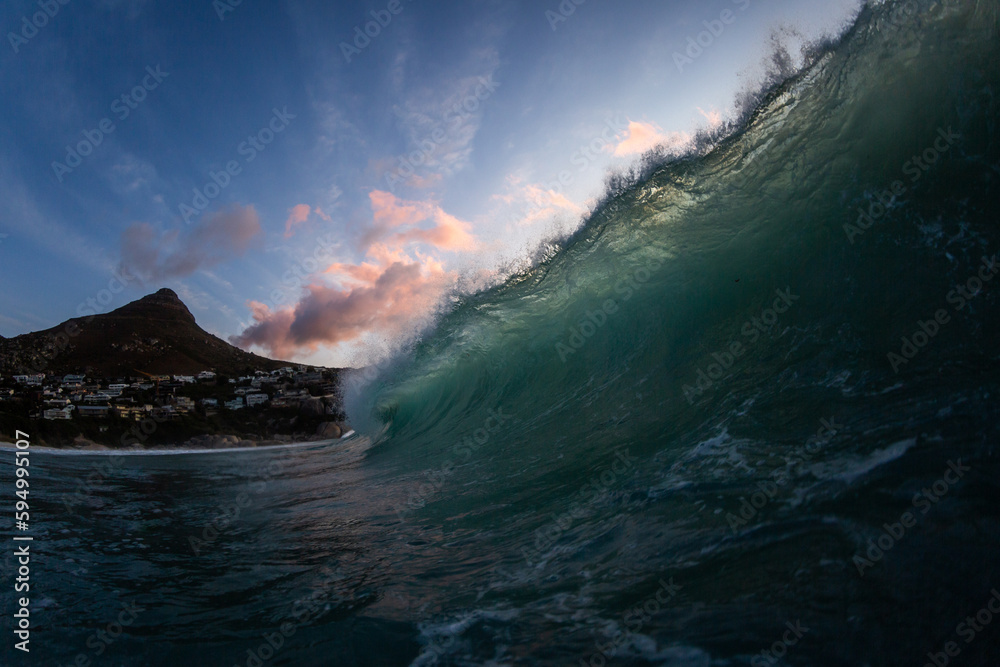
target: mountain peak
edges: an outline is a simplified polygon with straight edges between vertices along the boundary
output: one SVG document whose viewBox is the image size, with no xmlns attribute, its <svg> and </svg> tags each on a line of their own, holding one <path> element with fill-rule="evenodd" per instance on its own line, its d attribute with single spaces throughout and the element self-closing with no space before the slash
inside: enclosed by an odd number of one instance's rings
<svg viewBox="0 0 1000 667">
<path fill-rule="evenodd" d="M 156 292 L 129 303 L 113 311 L 108 315 L 120 317 L 138 317 L 151 320 L 178 320 L 194 324 L 196 319 L 174 291 L 168 288 L 162 288 Z"/>
</svg>

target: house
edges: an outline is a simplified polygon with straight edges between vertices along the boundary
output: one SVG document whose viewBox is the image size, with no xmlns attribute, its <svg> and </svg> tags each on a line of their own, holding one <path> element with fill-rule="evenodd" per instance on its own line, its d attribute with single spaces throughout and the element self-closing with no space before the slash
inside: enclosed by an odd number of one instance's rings
<svg viewBox="0 0 1000 667">
<path fill-rule="evenodd" d="M 203 398 L 200 402 L 203 407 L 218 407 L 218 400 L 214 398 Z"/>
<path fill-rule="evenodd" d="M 103 418 L 108 416 L 110 409 L 108 405 L 83 405 L 77 407 L 77 414 L 81 417 L 96 417 Z"/>
<path fill-rule="evenodd" d="M 193 398 L 182 396 L 178 396 L 175 400 L 175 408 L 181 412 L 188 412 L 194 409 L 195 405 Z"/>
<path fill-rule="evenodd" d="M 128 388 L 129 385 L 125 384 L 118 383 L 116 384 L 110 384 L 107 389 L 113 391 L 118 391 L 119 394 L 123 391 Z"/>
<path fill-rule="evenodd" d="M 201 381 L 204 380 L 212 380 L 216 378 L 216 373 L 211 371 L 202 371 L 195 376 L 197 380 Z"/>
<path fill-rule="evenodd" d="M 43 414 L 44 419 L 49 420 L 72 420 L 72 413 L 74 406 L 70 405 L 62 408 L 53 408 L 45 410 Z"/>
<path fill-rule="evenodd" d="M 225 407 L 230 410 L 236 410 L 243 409 L 244 405 L 243 399 L 244 398 L 240 397 L 224 403 Z"/>
<path fill-rule="evenodd" d="M 86 377 L 84 375 L 72 374 L 68 374 L 63 377 L 62 382 L 68 384 L 82 384 L 86 381 Z"/>
<path fill-rule="evenodd" d="M 257 394 L 250 394 L 246 396 L 247 407 L 254 407 L 259 405 L 266 404 L 269 400 L 268 394 L 259 393 Z"/>
<path fill-rule="evenodd" d="M 178 419 L 180 415 L 176 411 L 173 406 L 167 406 L 163 407 L 154 407 L 150 412 L 151 417 L 156 421 L 160 422 L 165 421 L 172 421 Z"/>
<path fill-rule="evenodd" d="M 194 376 L 175 375 L 173 379 L 176 382 L 183 384 L 192 384 L 196 382 Z"/>
<path fill-rule="evenodd" d="M 113 408 L 114 412 L 119 418 L 126 419 L 132 419 L 138 422 L 141 418 L 143 413 L 140 409 L 126 405 L 115 405 Z"/>
</svg>

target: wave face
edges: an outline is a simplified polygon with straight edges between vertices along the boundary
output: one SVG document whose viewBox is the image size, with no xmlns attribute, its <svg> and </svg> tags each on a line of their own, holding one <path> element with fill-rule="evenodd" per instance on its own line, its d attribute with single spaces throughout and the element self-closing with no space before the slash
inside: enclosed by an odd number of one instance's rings
<svg viewBox="0 0 1000 667">
<path fill-rule="evenodd" d="M 1000 543 L 998 365 L 1000 279 L 989 259 L 1000 252 L 1000 148 L 997 137 L 1000 43 L 995 3 L 910 1 L 866 7 L 853 28 L 803 72 L 768 93 L 741 127 L 705 153 L 673 161 L 608 197 L 583 228 L 544 261 L 500 287 L 465 299 L 411 352 L 351 395 L 352 420 L 365 435 L 343 443 L 231 456 L 127 457 L 104 482 L 87 485 L 70 517 L 59 504 L 89 469 L 84 457 L 42 457 L 46 548 L 66 559 L 49 567 L 48 652 L 69 663 L 117 601 L 137 600 L 151 610 L 109 649 L 124 664 L 174 664 L 185 659 L 244 665 L 285 620 L 294 630 L 266 665 L 329 665 L 331 651 L 347 664 L 766 665 L 780 658 L 797 665 L 919 664 L 957 640 L 967 664 L 987 664 L 996 644 L 989 635 L 965 644 L 955 626 L 990 600 Z M 248 498 L 239 515 L 201 530 L 206 518 L 241 494 Z M 290 601 L 319 600 L 300 618 Z"/>
<path fill-rule="evenodd" d="M 578 234 L 540 265 L 502 287 L 464 301 L 407 360 L 378 381 L 356 408 L 382 430 L 368 458 L 384 467 L 386 488 L 408 473 L 413 482 L 386 492 L 389 503 L 445 540 L 474 534 L 496 551 L 462 564 L 484 582 L 486 610 L 519 609 L 521 617 L 499 625 L 517 636 L 508 656 L 545 655 L 548 629 L 576 647 L 564 657 L 585 658 L 625 630 L 618 655 L 665 664 L 708 664 L 711 659 L 749 660 L 781 637 L 784 622 L 800 620 L 812 630 L 795 652 L 798 664 L 915 663 L 989 594 L 986 575 L 996 564 L 983 539 L 997 546 L 997 487 L 999 280 L 956 295 L 1000 249 L 1000 153 L 997 141 L 1000 44 L 995 3 L 888 3 L 864 10 L 853 29 L 803 73 L 770 92 L 743 127 L 706 154 L 673 161 L 604 203 Z M 912 493 L 936 481 L 958 457 L 976 471 L 880 562 L 860 573 L 852 558 L 911 506 Z M 675 601 L 643 624 L 626 613 L 671 579 L 683 587 Z M 511 420 L 489 432 L 499 410 Z"/>
</svg>

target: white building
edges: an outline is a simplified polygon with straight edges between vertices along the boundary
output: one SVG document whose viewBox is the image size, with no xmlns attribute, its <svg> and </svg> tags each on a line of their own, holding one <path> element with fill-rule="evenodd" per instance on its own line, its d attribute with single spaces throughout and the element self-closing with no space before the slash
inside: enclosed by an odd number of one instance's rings
<svg viewBox="0 0 1000 667">
<path fill-rule="evenodd" d="M 72 420 L 72 411 L 74 410 L 74 406 L 70 405 L 63 408 L 53 408 L 45 410 L 43 414 L 44 419 L 49 420 Z"/>
<path fill-rule="evenodd" d="M 246 400 L 248 407 L 252 407 L 263 404 L 267 403 L 269 399 L 267 394 L 258 393 L 260 394 L 250 394 L 246 396 Z"/>
<path fill-rule="evenodd" d="M 203 371 L 198 373 L 196 377 L 199 380 L 210 380 L 215 379 L 217 373 L 210 371 Z"/>
<path fill-rule="evenodd" d="M 236 410 L 243 409 L 244 405 L 243 397 L 238 397 L 238 398 L 228 401 L 224 404 L 226 408 L 232 410 Z"/>
</svg>

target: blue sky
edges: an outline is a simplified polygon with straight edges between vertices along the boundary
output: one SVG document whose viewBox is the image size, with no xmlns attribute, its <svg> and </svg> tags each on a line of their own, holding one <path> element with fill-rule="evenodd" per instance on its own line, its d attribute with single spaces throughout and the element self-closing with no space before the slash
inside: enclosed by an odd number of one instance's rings
<svg viewBox="0 0 1000 667">
<path fill-rule="evenodd" d="M 474 285 L 496 279 L 500 267 L 527 256 L 542 239 L 577 225 L 598 196 L 608 169 L 624 169 L 656 144 L 680 151 L 693 133 L 727 118 L 736 91 L 754 84 L 774 28 L 793 28 L 804 41 L 839 32 L 858 9 L 858 0 L 711 0 L 707 2 L 624 1 L 551 2 L 378 0 L 374 2 L 154 2 L 150 0 L 8 0 L 0 10 L 0 95 L 0 280 L 0 335 L 12 336 L 49 327 L 77 313 L 89 298 L 104 313 L 163 286 L 176 290 L 205 329 L 265 354 L 329 365 L 357 363 L 361 350 L 411 333 L 457 281 Z M 688 61 L 677 61 L 700 35 L 705 48 Z"/>
</svg>

